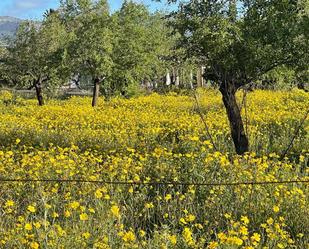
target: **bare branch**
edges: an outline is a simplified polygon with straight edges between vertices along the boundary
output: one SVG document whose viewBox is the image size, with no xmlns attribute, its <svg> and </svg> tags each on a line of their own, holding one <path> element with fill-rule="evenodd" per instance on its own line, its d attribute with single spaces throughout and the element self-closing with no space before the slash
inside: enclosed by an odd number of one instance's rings
<svg viewBox="0 0 309 249">
<path fill-rule="evenodd" d="M 291 140 L 287 148 L 283 153 L 280 158 L 280 160 L 283 160 L 287 154 L 293 146 L 294 141 L 297 137 L 299 134 L 300 130 L 307 118 L 309 114 L 309 108 L 308 108 L 306 113 L 305 114 L 304 118 L 302 119 L 294 134 L 294 135 Z"/>
<path fill-rule="evenodd" d="M 209 126 L 207 124 L 205 118 L 204 120 L 204 116 L 201 110 L 201 109 L 198 99 L 196 92 L 195 90 L 194 93 L 194 98 L 196 103 L 197 111 L 204 125 L 208 136 L 215 150 L 218 151 L 218 149 L 215 143 L 214 142 L 214 141 L 210 132 Z"/>
</svg>

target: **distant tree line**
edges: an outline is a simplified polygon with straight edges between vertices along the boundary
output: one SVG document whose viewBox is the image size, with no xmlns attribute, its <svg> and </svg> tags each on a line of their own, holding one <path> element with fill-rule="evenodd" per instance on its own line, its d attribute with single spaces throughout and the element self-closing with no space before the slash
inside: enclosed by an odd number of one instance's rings
<svg viewBox="0 0 309 249">
<path fill-rule="evenodd" d="M 85 0 L 74 1 L 70 0 L 63 0 L 59 9 L 45 11 L 43 22 L 26 21 L 21 24 L 14 39 L 9 47 L 1 50 L 1 60 L 0 79 L 9 85 L 36 90 L 39 105 L 44 105 L 43 89 L 52 89 L 73 82 L 80 87 L 90 82 L 93 87 L 93 96 L 92 105 L 97 106 L 99 93 L 109 96 L 120 94 L 125 96 L 139 89 L 142 84 L 146 88 L 160 88 L 168 82 L 178 85 L 183 84 L 196 66 L 180 56 L 180 49 L 176 47 L 177 36 L 168 24 L 164 14 L 159 12 L 152 13 L 145 5 L 126 0 L 118 11 L 111 13 L 106 0 L 95 1 Z"/>
</svg>

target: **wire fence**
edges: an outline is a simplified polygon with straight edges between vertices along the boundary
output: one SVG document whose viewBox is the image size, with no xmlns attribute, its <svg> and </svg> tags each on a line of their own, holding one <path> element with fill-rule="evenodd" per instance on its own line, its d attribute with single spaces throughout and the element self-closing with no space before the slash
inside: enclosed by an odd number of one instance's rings
<svg viewBox="0 0 309 249">
<path fill-rule="evenodd" d="M 245 182 L 247 181 L 241 182 L 200 182 L 202 183 L 196 182 L 144 182 L 122 181 L 107 181 L 93 180 L 71 179 L 10 179 L 0 178 L 0 184 L 9 183 L 19 183 L 17 182 L 26 183 L 39 183 L 37 182 L 46 183 L 66 183 L 75 184 L 79 183 L 84 184 L 88 184 L 111 185 L 127 185 L 150 186 L 160 185 L 165 186 L 230 186 L 251 185 L 264 185 L 287 184 L 309 184 L 309 180 L 294 180 L 272 181 L 251 181 Z"/>
</svg>

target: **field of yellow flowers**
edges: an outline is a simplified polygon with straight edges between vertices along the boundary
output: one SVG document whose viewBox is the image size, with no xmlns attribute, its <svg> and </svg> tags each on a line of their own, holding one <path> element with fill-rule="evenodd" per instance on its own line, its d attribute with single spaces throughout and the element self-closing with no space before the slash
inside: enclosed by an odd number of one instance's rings
<svg viewBox="0 0 309 249">
<path fill-rule="evenodd" d="M 194 182 L 219 183 L 308 180 L 309 140 L 309 122 L 306 120 L 285 159 L 280 160 L 280 154 L 287 148 L 299 124 L 309 106 L 309 94 L 296 90 L 287 92 L 261 91 L 250 92 L 244 102 L 240 92 L 239 100 L 250 141 L 251 152 L 243 156 L 235 155 L 225 112 L 220 96 L 214 89 L 198 92 L 201 108 L 217 149 L 212 144 L 198 113 L 192 96 L 170 94 L 163 96 L 155 94 L 128 100 L 117 98 L 101 102 L 97 108 L 92 109 L 88 98 L 74 97 L 67 100 L 49 100 L 46 106 L 38 107 L 35 100 L 26 100 L 3 91 L 0 96 L 0 179 L 36 179 L 89 180 L 93 183 L 71 182 L 0 182 L 0 248 L 98 248 L 178 248 L 241 249 L 266 248 L 309 248 L 309 185 L 304 183 L 252 185 L 219 185 L 209 186 L 152 184 L 156 182 Z M 144 184 L 103 184 L 102 182 L 131 182 Z"/>
</svg>

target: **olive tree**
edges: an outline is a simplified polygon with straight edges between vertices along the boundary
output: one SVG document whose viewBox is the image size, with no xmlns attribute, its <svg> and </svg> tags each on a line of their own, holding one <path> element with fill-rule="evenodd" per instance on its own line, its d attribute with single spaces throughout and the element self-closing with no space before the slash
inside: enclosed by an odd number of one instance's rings
<svg viewBox="0 0 309 249">
<path fill-rule="evenodd" d="M 112 57 L 114 62 L 113 73 L 111 77 L 112 87 L 124 93 L 130 85 L 140 85 L 142 82 L 152 84 L 165 74 L 167 62 L 164 58 L 170 54 L 172 42 L 170 34 L 170 29 L 168 28 L 164 19 L 164 15 L 158 12 L 152 13 L 145 5 L 131 1 L 125 1 L 119 11 L 115 12 L 113 16 L 116 25 L 114 31 L 116 35 L 113 42 L 114 46 L 113 56 Z"/>
<path fill-rule="evenodd" d="M 71 41 L 68 47 L 68 61 L 67 63 L 71 65 L 72 74 L 76 75 L 80 74 L 90 76 L 93 82 L 93 94 L 92 105 L 93 107 L 97 105 L 100 91 L 100 86 L 106 84 L 106 78 L 109 77 L 113 63 L 111 56 L 113 50 L 113 46 L 112 42 L 113 38 L 113 22 L 109 12 L 109 8 L 106 0 L 95 1 L 87 0 L 81 0 L 79 1 L 62 1 L 62 5 L 67 21 L 67 28 L 69 31 L 74 33 L 74 37 Z"/>
<path fill-rule="evenodd" d="M 242 154 L 249 150 L 248 138 L 245 132 L 240 110 L 235 97 L 237 90 L 257 80 L 266 73 L 282 65 L 297 65 L 301 60 L 303 64 L 308 65 L 308 29 L 309 25 L 308 18 L 308 1 L 304 0 L 281 1 L 247 0 L 238 1 L 234 0 L 182 1 L 175 1 L 168 2 L 178 2 L 178 9 L 171 13 L 170 18 L 172 25 L 181 35 L 182 46 L 187 49 L 188 55 L 195 56 L 206 65 L 205 77 L 218 84 L 230 124 L 232 137 L 237 153 Z"/>
<path fill-rule="evenodd" d="M 16 37 L 11 43 L 8 48 L 8 54 L 5 58 L 4 62 L 7 76 L 18 85 L 25 86 L 28 88 L 35 88 L 39 106 L 44 105 L 44 101 L 42 91 L 42 85 L 46 87 L 55 84 L 60 84 L 60 77 L 65 81 L 61 68 L 61 62 L 63 58 L 65 44 L 67 39 L 67 34 L 62 24 L 61 19 L 57 12 L 53 12 L 46 17 L 41 24 L 33 21 L 26 21 L 21 24 L 17 32 Z"/>
</svg>

